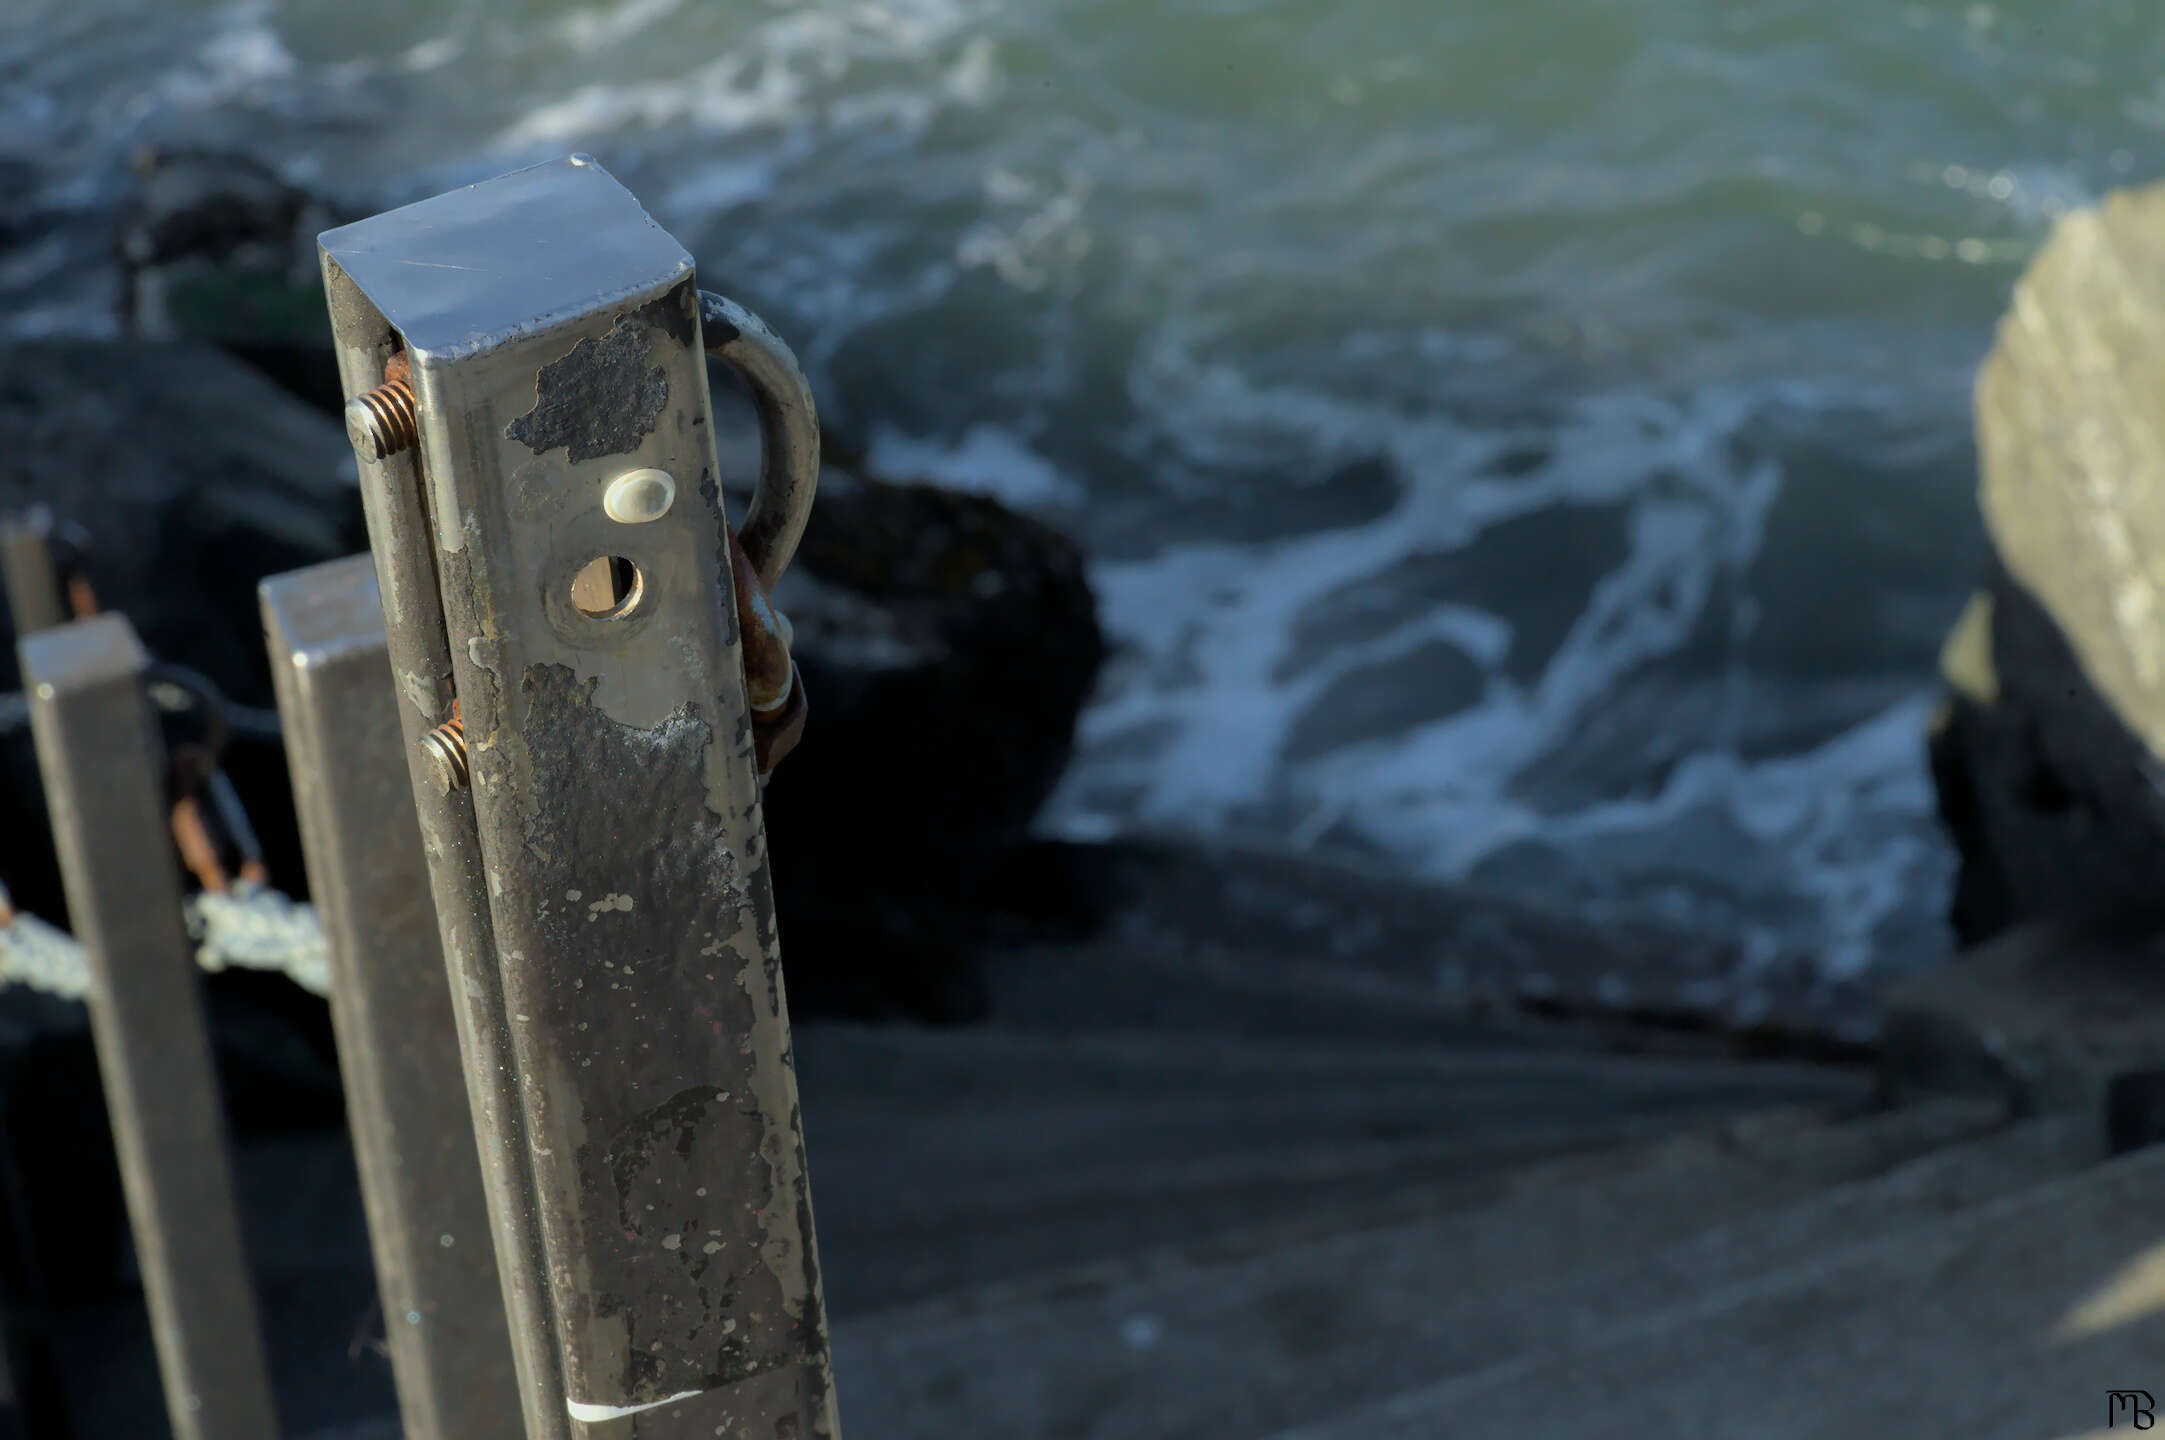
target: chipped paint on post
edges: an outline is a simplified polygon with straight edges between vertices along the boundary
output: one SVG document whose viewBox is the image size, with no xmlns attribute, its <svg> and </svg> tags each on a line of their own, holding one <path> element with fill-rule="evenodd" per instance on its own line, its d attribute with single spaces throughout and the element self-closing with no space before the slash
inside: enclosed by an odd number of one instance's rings
<svg viewBox="0 0 2165 1440">
<path fill-rule="evenodd" d="M 506 425 L 504 435 L 540 455 L 561 447 L 570 463 L 631 452 L 659 424 L 668 400 L 668 373 L 654 359 L 649 323 L 644 315 L 624 315 L 603 336 L 583 339 L 564 357 L 544 365 L 537 376 L 535 407 Z"/>
<path fill-rule="evenodd" d="M 326 235 L 325 251 L 404 339 L 416 391 L 449 658 L 469 746 L 473 805 L 547 1295 L 561 1365 L 562 1405 L 576 1432 L 659 1440 L 718 1432 L 811 1438 L 838 1434 L 755 764 L 711 429 L 697 295 L 689 259 L 598 166 L 565 164 L 523 172 Z M 644 467 L 678 478 L 677 502 L 649 523 L 621 525 L 605 511 L 610 482 Z M 602 607 L 575 594 L 573 580 L 604 561 L 617 597 Z M 464 287 L 442 281 L 447 266 L 467 267 Z"/>
</svg>

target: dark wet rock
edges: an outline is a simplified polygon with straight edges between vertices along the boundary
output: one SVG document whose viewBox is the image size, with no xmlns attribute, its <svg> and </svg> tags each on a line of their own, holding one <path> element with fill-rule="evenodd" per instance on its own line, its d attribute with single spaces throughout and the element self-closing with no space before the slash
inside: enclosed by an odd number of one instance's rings
<svg viewBox="0 0 2165 1440">
<path fill-rule="evenodd" d="M 1977 944 L 2026 921 L 2082 914 L 2164 918 L 2165 810 L 2152 753 L 2097 693 L 2065 636 L 2036 598 L 2002 572 L 1977 594 L 1951 638 L 1941 667 L 1951 690 L 1928 741 L 1940 815 L 1961 856 L 1950 917 L 1960 943 Z"/>
<path fill-rule="evenodd" d="M 791 983 L 799 1010 L 963 1018 L 978 1008 L 970 908 L 1017 845 L 1063 769 L 1103 648 L 1078 548 L 1062 535 L 984 498 L 830 474 L 780 602 L 793 621 L 811 711 L 806 737 L 767 795 Z M 254 589 L 260 578 L 366 548 L 356 490 L 339 476 L 350 455 L 343 431 L 239 364 L 202 345 L 58 343 L 16 345 L 0 356 L 0 513 L 43 503 L 90 538 L 89 570 L 101 605 L 129 615 L 154 656 L 201 671 L 237 703 L 264 707 L 271 699 Z M 26 727 L 0 737 L 8 810 L 0 871 L 22 908 L 58 921 L 64 913 Z M 267 850 L 275 884 L 296 894 L 303 888 L 281 747 L 261 741 L 234 745 L 227 765 Z"/>
<path fill-rule="evenodd" d="M 159 340 L 196 339 L 219 345 L 308 402 L 335 411 L 342 400 L 316 254 L 315 235 L 350 216 L 250 156 L 212 148 L 147 149 L 135 161 L 132 190 L 116 225 L 114 248 L 121 284 L 119 320 L 122 335 Z"/>
<path fill-rule="evenodd" d="M 2155 928 L 2109 918 L 2064 916 L 2013 926 L 1953 964 L 1938 966 L 1881 988 L 1886 1017 L 1879 1067 L 1885 1092 L 1898 1101 L 1933 1093 L 1970 1092 L 2001 1096 L 2020 1115 L 2072 1110 L 2088 1115 L 2113 1154 L 2165 1140 L 2165 965 L 2165 940 Z"/>
<path fill-rule="evenodd" d="M 0 352 L 0 513 L 41 505 L 87 538 L 86 571 L 100 607 L 129 615 L 153 655 L 197 670 L 242 706 L 270 704 L 268 667 L 254 589 L 262 576 L 335 558 L 366 545 L 357 493 L 338 471 L 351 454 L 341 429 L 236 361 L 202 345 L 57 341 L 17 343 Z M 18 720 L 0 739 L 6 822 L 0 829 L 0 872 L 20 906 L 58 921 L 63 913 L 28 733 Z M 235 747 L 228 770 L 274 857 L 274 876 L 282 884 L 300 884 L 282 754 L 274 739 Z M 11 643 L 5 665 L 11 685 L 15 673 Z"/>
<path fill-rule="evenodd" d="M 811 711 L 802 746 L 771 782 L 766 802 L 793 1007 L 807 1013 L 912 1014 L 935 1021 L 972 1018 L 984 1004 L 974 965 L 979 909 L 1066 766 L 1079 713 L 1095 682 L 1104 647 L 1078 547 L 1065 536 L 983 497 L 829 474 L 794 567 L 776 597 L 793 624 Z"/>
<path fill-rule="evenodd" d="M 1079 551 L 1067 538 L 988 499 L 858 478 L 831 467 L 802 550 L 778 602 L 793 621 L 811 711 L 803 745 L 776 778 L 767 801 L 793 1001 L 798 1010 L 961 1019 L 981 1010 L 971 912 L 1065 768 L 1077 716 L 1093 685 L 1103 646 Z M 327 340 L 313 234 L 338 218 L 331 207 L 248 157 L 192 149 L 146 156 L 115 242 L 125 280 L 122 325 L 130 334 L 195 336 L 247 361 L 281 386 L 334 412 L 341 401 Z M 165 497 L 119 493 L 99 548 L 119 557 L 145 553 L 151 586 L 110 600 L 137 620 L 155 654 L 197 664 L 238 698 L 266 701 L 252 591 L 258 578 L 324 555 L 269 556 L 248 536 L 209 545 L 202 524 L 174 526 L 164 516 Z M 334 517 L 346 552 L 366 543 L 344 490 L 268 510 L 318 528 Z M 212 401 L 200 422 L 160 410 L 158 454 L 189 433 L 245 436 L 251 427 Z M 320 424 L 307 444 L 272 443 L 328 480 L 349 462 L 342 438 Z M 67 422 L 51 421 L 22 447 L 44 474 L 66 464 Z M 204 482 L 215 467 L 181 467 L 171 489 L 218 510 L 223 486 Z M 262 761 L 278 773 L 249 807 L 285 815 L 282 760 L 273 752 Z M 229 384 L 235 367 L 217 366 L 204 388 Z M 93 395 L 93 378 L 76 375 L 62 389 Z M 50 414 L 55 401 L 37 393 L 22 408 Z M 150 553 L 143 537 L 168 533 L 175 543 Z M 249 608 L 245 621 L 226 602 L 228 589 Z M 289 406 L 270 408 L 276 424 L 293 424 Z M 18 884 L 27 905 L 41 886 Z"/>
<path fill-rule="evenodd" d="M 2165 905 L 2165 452 L 2156 401 L 2165 377 L 2165 187 L 2119 194 L 2062 222 L 2020 283 L 1976 390 L 1982 504 L 1996 562 L 1942 657 L 1952 695 L 1930 740 L 1941 811 L 1963 857 L 1953 917 L 1961 939 L 1971 944 L 2025 921 L 2064 914 L 2155 916 Z"/>
<path fill-rule="evenodd" d="M 100 606 L 128 614 L 156 656 L 191 667 L 244 706 L 267 705 L 270 682 L 253 587 L 260 576 L 346 554 L 365 542 L 356 493 L 337 474 L 348 448 L 342 430 L 238 362 L 204 345 L 21 341 L 0 351 L 0 513 L 41 505 L 86 541 L 83 566 Z M 59 1301 L 110 1287 L 121 1248 L 119 1203 L 97 1075 L 80 1004 L 15 987 L 0 993 L 10 1023 L 0 1024 L 0 1135 L 18 1177 L 70 1175 L 74 1184 L 20 1186 L 18 1232 L 47 1263 L 41 1281 Z M 278 976 L 227 974 L 208 978 L 205 995 L 222 1082 L 237 1129 L 337 1126 L 342 1108 L 323 1004 Z M 61 924 L 66 915 L 30 734 L 17 708 L 0 729 L 0 871 L 18 908 Z M 235 741 L 226 768 L 266 845 L 278 884 L 302 884 L 283 754 L 274 736 Z M 7 645 L 8 684 L 16 684 L 12 642 Z"/>
<path fill-rule="evenodd" d="M 253 372 L 201 344 L 18 341 L 0 353 L 0 509 L 12 514 L 42 504 L 88 539 L 88 571 L 102 606 L 128 613 L 153 653 L 198 668 L 243 704 L 266 705 L 271 690 L 253 588 L 261 575 L 337 557 L 366 545 L 358 492 L 340 473 L 351 464 L 344 430 L 279 391 Z"/>
<path fill-rule="evenodd" d="M 990 964 L 994 1019 L 1004 1028 L 1075 1031 L 1169 1030 L 1356 1043 L 1463 1047 L 1594 1044 L 1708 1054 L 1850 1056 L 1873 1041 L 1879 1017 L 1869 993 L 1823 975 L 1808 952 L 1754 957 L 1739 941 L 1623 905 L 1558 908 L 1544 894 L 1477 882 L 1441 884 L 1354 859 L 1142 836 L 1103 843 L 1039 842 L 1004 873 L 997 917 L 1006 930 Z"/>
</svg>

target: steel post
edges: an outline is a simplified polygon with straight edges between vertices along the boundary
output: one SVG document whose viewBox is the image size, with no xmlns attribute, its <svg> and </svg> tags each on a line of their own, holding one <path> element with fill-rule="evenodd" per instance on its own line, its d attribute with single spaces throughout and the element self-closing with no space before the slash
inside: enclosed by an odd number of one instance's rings
<svg viewBox="0 0 2165 1440">
<path fill-rule="evenodd" d="M 19 639 L 62 623 L 66 616 L 62 601 L 60 583 L 51 548 L 52 522 L 49 512 L 34 510 L 27 513 L 0 519 L 0 573 L 3 577 L 14 633 Z"/>
<path fill-rule="evenodd" d="M 546 1262 L 532 1203 L 528 1145 L 509 1050 L 508 1027 L 471 794 L 438 785 L 418 767 L 408 771 L 445 963 L 490 1216 L 496 1261 L 529 1440 L 569 1440 L 571 1433 L 551 1312 L 543 1288 Z M 423 479 L 411 450 L 357 458 L 400 728 L 408 756 L 419 753 L 426 736 L 452 718 L 455 695 Z M 339 269 L 327 263 L 324 270 L 342 380 L 349 395 L 375 386 L 392 351 L 393 332 Z"/>
<path fill-rule="evenodd" d="M 525 1433 L 458 1041 L 399 724 L 373 561 L 363 555 L 280 576 L 261 585 L 262 605 L 313 898 L 323 925 L 332 980 L 331 1009 L 406 1440 L 516 1440 Z"/>
<path fill-rule="evenodd" d="M 257 1312 L 236 1215 L 225 1127 L 165 811 L 159 741 L 140 685 L 146 657 L 129 622 L 116 614 L 71 623 L 25 638 L 19 646 L 34 734 L 74 931 L 84 947 L 91 977 L 90 1009 L 94 1038 L 173 1431 L 179 1440 L 276 1440 L 277 1431 Z"/>
<path fill-rule="evenodd" d="M 574 156 L 327 232 L 323 260 L 345 375 L 363 468 L 397 498 L 378 510 L 425 517 L 427 534 L 371 524 L 386 595 L 430 543 L 441 614 L 386 612 L 397 666 L 402 627 L 441 628 L 403 643 L 448 654 L 469 765 L 437 770 L 416 744 L 407 756 L 419 779 L 470 797 L 481 893 L 442 877 L 464 854 L 431 853 L 443 928 L 491 935 L 518 1113 L 476 1114 L 485 1153 L 520 1126 L 538 1242 L 537 1286 L 513 1294 L 512 1327 L 553 1335 L 561 1411 L 577 1435 L 598 1437 L 833 1436 L 837 1429 L 744 675 L 711 429 L 698 298 L 690 259 L 598 165 Z M 409 709 L 443 717 L 441 675 L 397 668 Z"/>
<path fill-rule="evenodd" d="M 20 1255 L 8 1254 L 0 1284 L 0 1402 L 0 1435 L 12 1440 L 38 1425 L 57 1431 L 66 1427 L 52 1392 L 57 1388 L 47 1339 L 52 1322 L 42 1301 L 33 1302 L 35 1262 L 26 1243 Z M 23 514 L 0 518 L 0 583 L 6 591 L 13 633 L 19 638 L 60 624 L 65 618 L 51 545 L 51 514 L 39 507 Z M 29 1231 L 11 1142 L 0 1132 L 0 1166 L 6 1167 L 6 1209 L 11 1240 L 27 1240 Z M 0 909 L 12 912 L 0 894 Z"/>
</svg>

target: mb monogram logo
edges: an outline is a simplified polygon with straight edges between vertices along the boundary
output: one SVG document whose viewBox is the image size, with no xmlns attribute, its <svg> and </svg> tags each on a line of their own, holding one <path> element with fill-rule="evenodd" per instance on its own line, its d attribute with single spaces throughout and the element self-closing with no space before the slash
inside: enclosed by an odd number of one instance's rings
<svg viewBox="0 0 2165 1440">
<path fill-rule="evenodd" d="M 2154 1401 L 2150 1391 L 2130 1390 L 2108 1390 L 2108 1428 L 2116 1428 L 2121 1425 L 2124 1417 L 2132 1429 L 2147 1430 L 2155 1426 Z"/>
</svg>

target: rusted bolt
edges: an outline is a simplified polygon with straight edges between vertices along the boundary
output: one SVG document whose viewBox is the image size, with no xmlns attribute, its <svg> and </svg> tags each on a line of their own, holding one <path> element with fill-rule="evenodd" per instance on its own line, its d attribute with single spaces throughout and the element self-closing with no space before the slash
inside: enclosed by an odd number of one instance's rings
<svg viewBox="0 0 2165 1440">
<path fill-rule="evenodd" d="M 417 404 L 410 382 L 409 364 L 403 351 L 393 356 L 387 366 L 385 383 L 349 401 L 344 409 L 349 437 L 356 450 L 367 459 L 378 460 L 418 444 Z"/>
<path fill-rule="evenodd" d="M 428 761 L 440 793 L 448 794 L 467 788 L 470 783 L 469 753 L 463 730 L 463 721 L 455 701 L 452 717 L 422 737 L 420 744 L 424 756 Z"/>
</svg>

